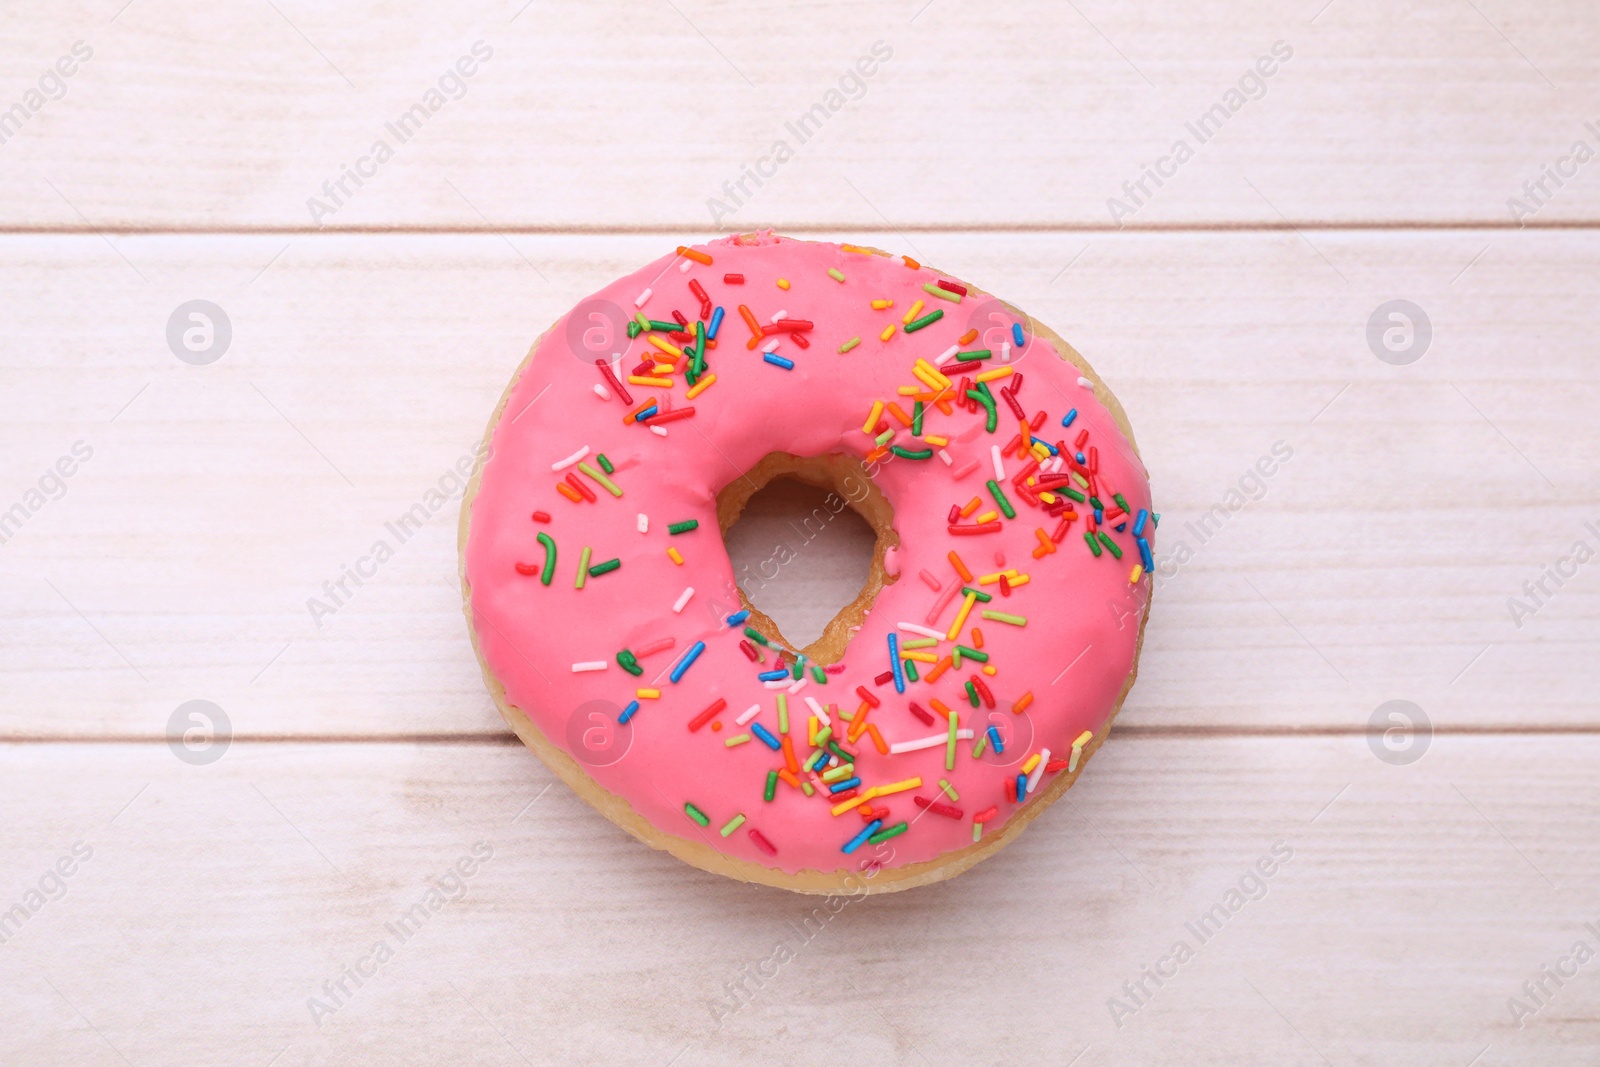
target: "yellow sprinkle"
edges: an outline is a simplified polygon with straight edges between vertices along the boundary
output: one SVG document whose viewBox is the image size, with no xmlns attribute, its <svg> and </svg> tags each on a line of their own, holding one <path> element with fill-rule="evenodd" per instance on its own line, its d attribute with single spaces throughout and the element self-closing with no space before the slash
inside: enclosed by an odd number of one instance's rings
<svg viewBox="0 0 1600 1067">
<path fill-rule="evenodd" d="M 1040 491 L 1039 496 L 1041 501 L 1047 504 L 1052 504 L 1056 502 L 1057 498 L 1054 494 L 1048 491 Z"/>
<path fill-rule="evenodd" d="M 676 565 L 683 566 L 684 559 L 675 547 L 670 547 L 666 550 L 668 555 Z"/>
<path fill-rule="evenodd" d="M 1019 576 L 1015 568 L 1008 568 L 1008 569 L 979 577 L 978 581 L 980 585 L 996 584 L 1001 576 L 1007 577 L 1008 581 L 1013 581 Z"/>
<path fill-rule="evenodd" d="M 715 374 L 709 374 L 686 392 L 686 399 L 693 399 L 716 382 L 717 378 Z"/>
<path fill-rule="evenodd" d="M 750 741 L 752 736 L 747 733 L 727 738 L 725 741 L 725 746 L 730 748 Z"/>
<path fill-rule="evenodd" d="M 880 399 L 873 402 L 869 414 L 862 427 L 863 433 L 873 434 L 876 426 L 883 414 L 885 407 L 884 402 Z"/>
<path fill-rule="evenodd" d="M 873 796 L 881 797 L 908 790 L 918 788 L 922 785 L 922 780 L 919 776 L 893 783 L 872 787 L 870 791 Z M 860 798 L 856 798 L 858 804 Z"/>
<path fill-rule="evenodd" d="M 1073 748 L 1080 748 L 1087 744 L 1088 741 L 1092 739 L 1093 735 L 1093 731 L 1085 730 L 1073 743 Z"/>
<path fill-rule="evenodd" d="M 946 437 L 939 435 L 924 435 L 923 440 L 930 444 L 940 447 L 944 447 L 949 443 Z"/>
<path fill-rule="evenodd" d="M 1135 564 L 1131 570 L 1129 580 L 1131 584 L 1136 584 L 1141 578 L 1143 571 L 1143 565 L 1142 564 Z"/>
<path fill-rule="evenodd" d="M 983 382 L 991 381 L 1012 375 L 1014 368 L 1008 365 L 989 369 L 981 372 L 976 375 L 976 381 Z"/>
<path fill-rule="evenodd" d="M 810 716 L 808 727 L 808 743 L 813 746 L 816 746 L 817 728 L 819 720 L 816 716 Z"/>
<path fill-rule="evenodd" d="M 924 306 L 924 302 L 919 299 L 914 302 L 902 319 L 902 324 L 910 324 L 920 313 Z"/>
<path fill-rule="evenodd" d="M 681 349 L 662 338 L 657 334 L 653 332 L 647 335 L 648 342 L 663 351 L 677 358 L 681 358 L 683 354 Z"/>
<path fill-rule="evenodd" d="M 939 642 L 936 638 L 929 637 L 900 642 L 899 647 L 904 650 L 911 650 L 936 646 Z"/>
<path fill-rule="evenodd" d="M 977 593 L 969 591 L 964 598 L 963 605 L 946 635 L 946 639 L 953 641 L 961 630 L 971 610 L 977 599 Z"/>
<path fill-rule="evenodd" d="M 779 278 L 777 281 L 777 286 L 783 290 L 787 290 L 791 287 L 789 281 L 785 278 Z"/>
<path fill-rule="evenodd" d="M 841 250 L 850 253 L 869 255 L 875 254 L 869 249 L 849 244 L 841 244 Z"/>
<path fill-rule="evenodd" d="M 871 301 L 871 307 L 875 310 L 883 310 L 894 306 L 893 300 L 887 299 L 876 299 Z"/>
<path fill-rule="evenodd" d="M 886 342 L 893 336 L 896 331 L 896 327 L 892 324 L 889 324 L 880 335 L 880 340 Z"/>
<path fill-rule="evenodd" d="M 836 269 L 831 268 L 827 270 L 827 274 L 837 282 L 842 283 L 846 281 L 844 273 Z"/>
<path fill-rule="evenodd" d="M 977 516 L 975 521 L 979 524 L 995 521 L 998 517 L 998 511 L 994 510 L 990 510 Z"/>
<path fill-rule="evenodd" d="M 922 391 L 916 386 L 900 386 L 897 390 L 898 395 L 907 396 L 918 396 Z"/>
<path fill-rule="evenodd" d="M 637 699 L 659 699 L 661 690 L 653 688 L 640 688 L 635 690 Z"/>
<path fill-rule="evenodd" d="M 1033 443 L 1031 451 L 1035 457 L 1042 462 L 1048 459 L 1050 454 L 1048 449 L 1045 444 L 1037 441 Z"/>
<path fill-rule="evenodd" d="M 934 365 L 930 363 L 925 359 L 919 357 L 915 365 L 925 371 L 929 377 L 923 380 L 929 380 L 939 390 L 951 388 L 953 382 L 946 376 Z"/>
<path fill-rule="evenodd" d="M 982 668 L 982 673 L 991 677 L 997 675 L 997 668 L 992 664 L 985 664 Z"/>
<path fill-rule="evenodd" d="M 667 378 L 635 375 L 629 375 L 627 380 L 630 384 L 668 388 L 673 385 L 672 380 Z"/>
<path fill-rule="evenodd" d="M 1008 584 L 1014 589 L 1020 586 L 1028 584 L 1031 580 L 1031 576 L 1027 574 L 1023 574 L 1016 577 L 1008 577 Z"/>
<path fill-rule="evenodd" d="M 938 663 L 938 656 L 932 653 L 917 651 L 905 652 L 902 658 L 908 660 L 912 660 L 917 662 L 934 663 Z"/>
<path fill-rule="evenodd" d="M 1021 767 L 1021 773 L 1026 774 L 1031 774 L 1040 761 L 1040 755 L 1034 752 Z"/>
<path fill-rule="evenodd" d="M 850 799 L 833 806 L 831 812 L 836 817 L 846 812 L 859 807 L 865 802 L 878 794 L 876 787 L 871 787 Z"/>
</svg>

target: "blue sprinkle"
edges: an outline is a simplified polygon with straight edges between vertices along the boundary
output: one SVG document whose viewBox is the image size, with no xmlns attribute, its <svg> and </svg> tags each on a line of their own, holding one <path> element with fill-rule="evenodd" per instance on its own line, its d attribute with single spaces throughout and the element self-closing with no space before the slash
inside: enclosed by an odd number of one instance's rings
<svg viewBox="0 0 1600 1067">
<path fill-rule="evenodd" d="M 1046 441 L 1030 434 L 1030 441 L 1031 443 L 1044 445 L 1052 456 L 1060 454 L 1058 448 Z"/>
<path fill-rule="evenodd" d="M 1095 520 L 1097 524 L 1104 524 L 1104 519 L 1103 510 L 1099 508 L 1095 508 L 1093 512 Z"/>
<path fill-rule="evenodd" d="M 1135 518 L 1133 528 L 1133 532 L 1135 536 L 1142 536 L 1149 517 L 1148 511 L 1144 509 L 1140 509 Z"/>
<path fill-rule="evenodd" d="M 711 340 L 715 340 L 721 324 L 723 320 L 725 312 L 723 307 L 719 306 L 714 309 L 706 333 L 707 338 Z"/>
<path fill-rule="evenodd" d="M 1153 560 L 1148 541 L 1142 537 L 1135 537 L 1136 542 L 1144 568 L 1148 572 L 1154 571 Z"/>
<path fill-rule="evenodd" d="M 649 406 L 641 411 L 635 416 L 636 422 L 642 422 L 657 412 L 657 402 L 652 402 Z"/>
<path fill-rule="evenodd" d="M 771 749 L 775 751 L 779 750 L 781 746 L 780 741 L 767 730 L 763 725 L 758 722 L 753 722 L 751 725 L 752 732 L 765 744 Z"/>
<path fill-rule="evenodd" d="M 1061 423 L 1062 427 L 1070 427 L 1078 414 L 1077 409 L 1073 408 L 1062 418 Z"/>
<path fill-rule="evenodd" d="M 764 362 L 789 370 L 794 368 L 794 361 L 777 355 L 774 353 L 764 353 L 763 358 Z"/>
<path fill-rule="evenodd" d="M 758 680 L 765 682 L 783 680 L 789 678 L 789 671 L 783 667 L 778 669 L 761 672 L 758 676 Z"/>
<path fill-rule="evenodd" d="M 987 729 L 987 733 L 989 737 L 991 744 L 996 754 L 1002 754 L 1004 751 L 1004 746 L 996 726 L 990 725 Z"/>
<path fill-rule="evenodd" d="M 851 854 L 857 849 L 882 827 L 882 819 L 870 823 L 861 831 L 841 848 L 842 853 Z"/>
<path fill-rule="evenodd" d="M 1012 330 L 1012 336 L 1014 344 L 1019 348 L 1025 346 L 1025 341 L 1023 331 L 1020 323 L 1013 323 Z"/>
<path fill-rule="evenodd" d="M 618 719 L 619 724 L 626 725 L 641 707 L 639 701 L 634 700 L 623 710 Z"/>
<path fill-rule="evenodd" d="M 833 784 L 829 787 L 830 795 L 834 795 L 859 786 L 862 780 L 858 777 L 853 777 Z"/>
<path fill-rule="evenodd" d="M 1084 452 L 1079 452 L 1074 456 L 1080 466 L 1086 464 L 1086 458 Z"/>
<path fill-rule="evenodd" d="M 705 650 L 706 646 L 703 641 L 697 641 L 686 653 L 670 673 L 669 678 L 672 683 L 676 684 L 687 670 Z"/>
<path fill-rule="evenodd" d="M 1027 776 L 1022 774 L 1018 774 L 1016 780 L 1016 786 L 1017 802 L 1022 802 L 1026 795 L 1027 791 Z"/>
<path fill-rule="evenodd" d="M 906 691 L 906 683 L 903 665 L 900 657 L 897 634 L 892 632 L 887 635 L 887 641 L 896 692 L 902 694 Z"/>
<path fill-rule="evenodd" d="M 743 610 L 727 617 L 725 621 L 729 627 L 737 626 L 748 620 L 750 613 L 748 610 Z"/>
<path fill-rule="evenodd" d="M 820 749 L 808 762 L 807 770 L 813 771 L 822 766 L 832 755 L 825 749 Z"/>
<path fill-rule="evenodd" d="M 1113 528 L 1115 532 L 1124 532 L 1127 525 L 1126 521 L 1120 522 Z"/>
</svg>

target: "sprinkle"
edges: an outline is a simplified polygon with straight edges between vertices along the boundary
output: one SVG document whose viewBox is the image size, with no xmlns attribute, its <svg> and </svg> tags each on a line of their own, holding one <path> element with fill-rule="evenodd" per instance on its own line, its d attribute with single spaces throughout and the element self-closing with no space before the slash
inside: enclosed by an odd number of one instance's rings
<svg viewBox="0 0 1600 1067">
<path fill-rule="evenodd" d="M 885 410 L 885 402 L 879 399 L 874 401 L 870 409 L 869 414 L 862 427 L 864 433 L 872 435 Z"/>
<path fill-rule="evenodd" d="M 552 464 L 551 471 L 560 471 L 577 463 L 589 455 L 590 450 L 589 446 L 584 446 L 571 455 Z"/>
<path fill-rule="evenodd" d="M 945 315 L 943 309 L 935 309 L 927 315 L 905 325 L 906 333 L 916 332 L 937 321 Z"/>
<path fill-rule="evenodd" d="M 717 377 L 714 373 L 708 375 L 701 379 L 691 388 L 686 393 L 686 399 L 693 399 L 708 388 L 717 381 Z"/>
<path fill-rule="evenodd" d="M 849 352 L 860 344 L 860 337 L 856 336 L 845 342 L 839 347 L 838 352 L 842 354 Z"/>
<path fill-rule="evenodd" d="M 747 743 L 751 740 L 750 734 L 739 734 L 725 739 L 725 747 L 730 748 Z"/>
<path fill-rule="evenodd" d="M 887 635 L 888 650 L 894 677 L 894 686 L 897 693 L 903 694 L 906 689 L 906 681 L 898 646 L 898 635 L 892 632 Z"/>
<path fill-rule="evenodd" d="M 763 353 L 763 361 L 790 371 L 795 365 L 792 360 L 777 355 L 771 352 Z"/>
<path fill-rule="evenodd" d="M 659 689 L 653 688 L 640 688 L 636 690 L 635 694 L 638 699 L 659 699 L 661 694 Z"/>
<path fill-rule="evenodd" d="M 902 318 L 902 324 L 908 324 L 914 320 L 920 313 L 924 305 L 923 301 L 917 300 L 911 306 Z"/>
<path fill-rule="evenodd" d="M 960 303 L 962 299 L 962 294 L 944 289 L 933 283 L 924 283 L 923 289 L 931 294 L 956 303 Z"/>
<path fill-rule="evenodd" d="M 1123 554 L 1121 550 L 1115 543 L 1103 530 L 1098 530 L 1095 534 L 1109 552 L 1117 559 L 1121 559 Z"/>
<path fill-rule="evenodd" d="M 899 754 L 947 745 L 949 738 L 948 732 L 917 740 L 897 742 L 889 746 L 890 754 Z M 974 737 L 973 731 L 969 729 L 958 729 L 955 735 L 958 740 L 967 740 Z"/>
<path fill-rule="evenodd" d="M 695 591 L 693 587 L 687 587 L 677 599 L 673 607 L 674 613 L 680 613 L 693 596 Z"/>
<path fill-rule="evenodd" d="M 958 726 L 957 712 L 951 711 L 948 716 L 948 732 L 946 742 L 945 770 L 950 771 L 954 769 Z"/>
<path fill-rule="evenodd" d="M 575 588 L 581 590 L 584 586 L 588 573 L 592 549 L 585 545 L 581 552 L 575 583 Z"/>
<path fill-rule="evenodd" d="M 699 657 L 704 651 L 706 646 L 704 641 L 698 641 L 690 647 L 680 661 L 672 669 L 669 675 L 669 680 L 676 685 L 687 670 Z"/>
<path fill-rule="evenodd" d="M 627 381 L 631 384 L 643 386 L 666 388 L 671 388 L 673 384 L 672 380 L 667 378 L 643 375 L 629 375 Z"/>
<path fill-rule="evenodd" d="M 636 521 L 636 528 L 639 533 L 644 534 L 648 532 L 649 523 L 648 516 L 644 513 L 638 513 Z"/>
<path fill-rule="evenodd" d="M 676 535 L 692 531 L 698 528 L 699 523 L 697 519 L 691 519 L 672 523 L 668 525 L 668 532 L 672 535 Z"/>
<path fill-rule="evenodd" d="M 787 668 L 780 667 L 775 669 L 759 673 L 756 678 L 763 682 L 771 682 L 785 680 L 789 679 L 789 672 Z"/>
<path fill-rule="evenodd" d="M 621 497 L 622 491 L 606 474 L 584 462 L 579 462 L 577 466 L 579 470 L 602 486 L 615 497 Z"/>
<path fill-rule="evenodd" d="M 842 853 L 851 854 L 882 828 L 882 820 L 875 819 L 864 828 L 841 848 Z"/>
<path fill-rule="evenodd" d="M 600 671 L 606 670 L 609 666 L 608 661 L 602 660 L 597 661 L 591 661 L 577 662 L 573 663 L 571 669 L 573 673 L 578 673 Z"/>
<path fill-rule="evenodd" d="M 724 284 L 737 284 L 741 285 L 745 283 L 745 279 L 743 273 L 726 273 L 723 278 Z"/>
<path fill-rule="evenodd" d="M 989 480 L 986 484 L 1001 512 L 1008 520 L 1016 517 L 1015 510 L 996 480 Z"/>
<path fill-rule="evenodd" d="M 647 286 L 636 299 L 635 303 L 636 308 L 642 308 L 652 295 L 652 290 Z"/>
<path fill-rule="evenodd" d="M 675 547 L 668 547 L 667 554 L 672 561 L 677 565 L 681 566 L 684 562 L 683 558 Z"/>
<path fill-rule="evenodd" d="M 971 610 L 979 595 L 976 591 L 966 590 L 963 604 L 949 630 L 945 633 L 944 638 L 953 641 L 964 625 Z"/>
<path fill-rule="evenodd" d="M 790 282 L 785 278 L 778 278 L 776 283 L 779 288 L 786 291 L 790 289 Z"/>
<path fill-rule="evenodd" d="M 941 802 L 932 801 L 920 796 L 912 798 L 917 806 L 948 818 L 958 820 L 964 817 L 964 811 Z"/>
<path fill-rule="evenodd" d="M 746 820 L 746 816 L 742 813 L 736 815 L 721 827 L 720 833 L 724 838 L 728 836 L 735 830 L 739 828 Z"/>
<path fill-rule="evenodd" d="M 613 559 L 594 565 L 588 568 L 588 573 L 590 577 L 596 577 L 616 570 L 620 568 L 620 558 L 613 558 Z"/>
<path fill-rule="evenodd" d="M 781 747 L 779 740 L 759 722 L 755 722 L 751 724 L 751 731 L 773 751 L 778 751 Z"/>
<path fill-rule="evenodd" d="M 1017 626 L 1024 626 L 1028 623 L 1024 616 L 997 611 L 983 610 L 979 613 L 984 620 L 1001 622 Z"/>
<path fill-rule="evenodd" d="M 881 830 L 869 836 L 868 841 L 873 844 L 878 844 L 906 832 L 909 828 L 909 824 L 903 821 L 895 825 Z"/>
<path fill-rule="evenodd" d="M 709 824 L 709 817 L 694 804 L 685 802 L 684 806 L 684 810 L 687 815 L 700 826 L 704 827 Z"/>
<path fill-rule="evenodd" d="M 943 632 L 918 624 L 907 622 L 899 622 L 895 625 L 899 629 L 926 637 L 942 640 L 945 636 Z"/>
<path fill-rule="evenodd" d="M 750 828 L 746 831 L 750 837 L 763 852 L 770 856 L 775 856 L 777 851 L 767 838 L 754 828 Z"/>
<path fill-rule="evenodd" d="M 827 269 L 827 274 L 837 282 L 842 283 L 846 280 L 843 272 L 833 268 Z"/>
<path fill-rule="evenodd" d="M 713 261 L 711 256 L 693 249 L 683 246 L 679 246 L 676 251 L 678 255 L 688 258 L 704 265 L 711 265 Z"/>
<path fill-rule="evenodd" d="M 982 383 L 992 381 L 1011 376 L 1014 372 L 1014 366 L 999 366 L 983 371 L 976 375 L 976 381 Z"/>
<path fill-rule="evenodd" d="M 932 449 L 912 450 L 899 445 L 890 445 L 890 452 L 899 457 L 911 460 L 925 461 L 931 459 L 934 453 Z"/>
<path fill-rule="evenodd" d="M 896 327 L 892 323 L 884 328 L 880 335 L 880 340 L 886 342 L 892 338 L 896 331 Z"/>
</svg>

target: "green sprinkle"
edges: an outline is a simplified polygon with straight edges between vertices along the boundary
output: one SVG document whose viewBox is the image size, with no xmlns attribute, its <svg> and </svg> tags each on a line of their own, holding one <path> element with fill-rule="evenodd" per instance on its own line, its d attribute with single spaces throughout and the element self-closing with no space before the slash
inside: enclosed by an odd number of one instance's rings
<svg viewBox="0 0 1600 1067">
<path fill-rule="evenodd" d="M 977 401 L 985 407 L 986 413 L 986 431 L 990 433 L 994 432 L 998 424 L 998 416 L 995 402 L 992 396 L 987 394 L 987 390 L 967 390 L 965 395 Z"/>
<path fill-rule="evenodd" d="M 877 844 L 906 832 L 909 828 L 909 824 L 903 821 L 895 825 L 883 829 L 868 838 L 869 843 Z"/>
<path fill-rule="evenodd" d="M 838 350 L 840 354 L 846 353 L 858 346 L 861 342 L 860 336 L 856 336 L 847 341 L 840 346 Z"/>
<path fill-rule="evenodd" d="M 1003 515 L 1008 519 L 1013 519 L 1017 516 L 1014 508 L 995 479 L 989 479 L 986 484 Z"/>
<path fill-rule="evenodd" d="M 843 272 L 835 268 L 829 268 L 826 273 L 837 282 L 842 283 L 846 280 Z"/>
<path fill-rule="evenodd" d="M 669 534 L 675 535 L 691 531 L 697 529 L 699 525 L 698 520 L 691 519 L 669 524 L 668 529 Z"/>
<path fill-rule="evenodd" d="M 630 675 L 639 676 L 643 674 L 643 668 L 638 665 L 636 657 L 629 649 L 623 649 L 616 656 L 617 661 Z"/>
<path fill-rule="evenodd" d="M 895 430 L 891 427 L 875 438 L 875 444 L 881 447 L 894 437 Z M 892 446 L 897 449 L 900 446 Z"/>
<path fill-rule="evenodd" d="M 963 595 L 970 594 L 974 595 L 978 602 L 986 603 L 993 601 L 993 596 L 980 590 L 969 587 L 963 586 L 961 592 Z"/>
<path fill-rule="evenodd" d="M 1069 487 L 1063 487 L 1057 490 L 1076 502 L 1081 503 L 1087 502 L 1084 494 L 1076 490 Z"/>
<path fill-rule="evenodd" d="M 940 778 L 939 785 L 941 789 L 950 800 L 954 802 L 959 802 L 960 798 L 953 786 L 946 780 L 946 779 Z"/>
<path fill-rule="evenodd" d="M 898 457 L 913 460 L 927 460 L 932 458 L 934 454 L 932 449 L 913 450 L 905 448 L 899 445 L 892 445 L 889 450 Z"/>
<path fill-rule="evenodd" d="M 751 739 L 751 735 L 747 733 L 729 737 L 725 741 L 725 747 L 731 748 L 741 744 L 748 743 Z"/>
<path fill-rule="evenodd" d="M 541 583 L 546 586 L 551 584 L 555 571 L 557 552 L 555 542 L 549 534 L 540 531 L 536 539 L 545 549 L 545 558 L 541 574 Z"/>
<path fill-rule="evenodd" d="M 919 677 L 915 661 L 909 660 L 903 660 L 903 670 L 907 680 L 911 682 L 919 681 Z"/>
<path fill-rule="evenodd" d="M 779 776 L 777 770 L 768 770 L 767 777 L 763 797 L 766 802 L 770 802 L 774 799 Z"/>
<path fill-rule="evenodd" d="M 736 815 L 720 828 L 721 836 L 726 837 L 741 826 L 746 820 L 746 817 L 742 813 Z"/>
<path fill-rule="evenodd" d="M 962 664 L 962 650 L 958 647 L 951 651 L 952 667 L 959 670 Z"/>
<path fill-rule="evenodd" d="M 759 644 L 765 646 L 769 645 L 768 639 L 758 631 L 746 625 L 744 632 L 747 637 Z"/>
<path fill-rule="evenodd" d="M 969 702 L 973 708 L 977 708 L 980 702 L 973 683 L 970 679 L 965 684 L 965 688 Z"/>
<path fill-rule="evenodd" d="M 820 775 L 823 782 L 830 784 L 848 778 L 854 775 L 853 765 L 846 762 Z"/>
<path fill-rule="evenodd" d="M 1104 503 L 1097 496 L 1090 496 L 1088 501 L 1095 509 L 1103 511 L 1106 510 Z"/>
<path fill-rule="evenodd" d="M 592 566 L 588 569 L 589 577 L 596 577 L 609 572 L 614 571 L 620 568 L 620 558 L 615 558 Z"/>
<path fill-rule="evenodd" d="M 935 283 L 924 283 L 923 289 L 931 294 L 958 304 L 962 301 L 962 294 L 941 288 Z"/>
<path fill-rule="evenodd" d="M 827 685 L 827 678 L 824 670 L 820 665 L 812 664 L 811 669 L 812 680 L 822 685 Z"/>
<path fill-rule="evenodd" d="M 598 453 L 596 458 L 602 470 L 608 475 L 614 473 L 615 467 L 604 453 Z"/>
<path fill-rule="evenodd" d="M 957 644 L 954 648 L 961 653 L 963 657 L 975 660 L 981 663 L 986 663 L 990 659 L 989 654 L 963 645 Z"/>
<path fill-rule="evenodd" d="M 1133 513 L 1125 498 L 1121 493 L 1113 494 L 1113 499 L 1122 509 L 1126 513 Z"/>
<path fill-rule="evenodd" d="M 781 693 L 777 695 L 777 703 L 779 727 L 780 734 L 787 734 L 789 730 L 789 717 L 787 700 L 786 695 Z"/>
<path fill-rule="evenodd" d="M 646 320 L 648 326 L 651 330 L 669 332 L 676 332 L 680 330 L 679 325 L 675 322 L 665 322 L 657 320 Z"/>
<path fill-rule="evenodd" d="M 581 551 L 575 584 L 575 588 L 580 590 L 584 588 L 585 581 L 588 576 L 589 565 L 592 549 L 586 545 Z"/>
<path fill-rule="evenodd" d="M 914 650 L 933 647 L 939 644 L 939 639 L 933 638 L 920 638 L 912 640 L 907 640 L 900 642 L 899 647 L 903 650 Z"/>
<path fill-rule="evenodd" d="M 973 822 L 972 840 L 975 843 L 981 840 L 983 833 L 983 823 Z"/>
<path fill-rule="evenodd" d="M 692 803 L 685 802 L 684 811 L 694 822 L 703 827 L 709 825 L 709 817 L 700 809 Z"/>
<path fill-rule="evenodd" d="M 823 749 L 832 735 L 832 726 L 824 726 L 818 733 L 814 744 L 819 750 Z"/>
<path fill-rule="evenodd" d="M 635 312 L 633 321 L 639 326 L 641 332 L 645 331 L 649 329 L 649 321 L 642 311 L 640 310 Z"/>
<path fill-rule="evenodd" d="M 1122 551 L 1108 535 L 1102 530 L 1097 532 L 1098 537 L 1107 550 L 1111 552 L 1114 558 L 1121 559 L 1123 554 Z"/>
<path fill-rule="evenodd" d="M 801 781 L 801 787 L 805 796 L 810 797 L 814 795 L 814 790 L 809 780 L 803 778 Z"/>
<path fill-rule="evenodd" d="M 944 314 L 943 309 L 936 309 L 904 326 L 904 332 L 909 333 L 918 331 L 942 318 Z"/>
<path fill-rule="evenodd" d="M 827 745 L 828 750 L 834 755 L 838 757 L 842 763 L 848 763 L 852 761 L 852 757 L 841 749 L 836 740 L 830 740 Z"/>
<path fill-rule="evenodd" d="M 956 361 L 967 362 L 986 360 L 992 358 L 992 351 L 987 349 L 962 352 L 958 352 L 955 357 Z"/>
<path fill-rule="evenodd" d="M 972 752 L 972 758 L 976 759 L 980 757 L 986 749 L 988 744 L 988 737 L 986 732 L 980 733 L 980 737 Z"/>
<path fill-rule="evenodd" d="M 911 429 L 914 436 L 921 436 L 923 431 L 923 424 L 925 408 L 923 401 L 919 400 L 914 402 L 912 418 L 912 425 Z"/>
<path fill-rule="evenodd" d="M 631 339 L 637 338 L 643 329 L 637 321 L 630 320 L 626 326 L 628 337 Z"/>
<path fill-rule="evenodd" d="M 790 669 L 791 677 L 796 681 L 800 680 L 803 675 L 804 669 L 804 657 L 799 657 L 793 663 Z"/>
<path fill-rule="evenodd" d="M 612 482 L 606 474 L 584 462 L 580 462 L 576 465 L 580 471 L 590 477 L 603 487 L 615 497 L 623 496 L 622 490 Z"/>
<path fill-rule="evenodd" d="M 1085 540 L 1095 557 L 1100 557 L 1103 553 L 1099 543 L 1092 533 L 1086 532 L 1083 535 Z"/>
<path fill-rule="evenodd" d="M 1025 617 L 1013 614 L 997 611 L 984 610 L 979 613 L 984 620 L 996 621 L 1018 626 L 1025 626 L 1027 621 Z"/>
<path fill-rule="evenodd" d="M 948 718 L 948 730 L 945 762 L 947 771 L 953 771 L 954 767 L 957 736 L 957 714 L 952 711 Z M 972 683 L 968 682 L 969 689 Z"/>
</svg>

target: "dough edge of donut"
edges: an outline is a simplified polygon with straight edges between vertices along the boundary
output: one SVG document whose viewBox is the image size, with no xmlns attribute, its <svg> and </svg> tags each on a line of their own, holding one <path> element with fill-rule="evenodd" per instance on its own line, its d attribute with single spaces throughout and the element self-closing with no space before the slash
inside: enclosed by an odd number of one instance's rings
<svg viewBox="0 0 1600 1067">
<path fill-rule="evenodd" d="M 473 617 L 470 585 L 466 573 L 466 554 L 473 502 L 479 489 L 492 438 L 511 396 L 547 335 L 555 328 L 555 322 L 537 337 L 505 388 L 488 421 L 472 475 L 464 492 L 458 524 L 458 567 L 468 632 L 487 688 L 501 715 L 524 745 L 584 801 L 630 836 L 705 872 L 742 882 L 769 886 L 807 895 L 860 896 L 897 892 L 953 878 L 1000 851 L 1073 785 L 1105 740 L 1136 679 L 1154 590 L 1153 580 L 1140 618 L 1132 667 L 1105 721 L 1084 748 L 1076 771 L 1059 773 L 1037 798 L 1013 815 L 1000 829 L 973 843 L 932 860 L 866 872 L 850 866 L 827 872 L 807 868 L 793 874 L 723 854 L 707 844 L 656 828 L 624 798 L 600 786 L 570 755 L 548 739 L 522 710 L 508 702 L 504 686 L 489 667 L 481 647 Z M 1052 343 L 1062 358 L 1092 382 L 1095 396 L 1111 414 L 1136 455 L 1140 454 L 1129 420 L 1119 400 L 1082 355 L 1051 328 L 1005 300 L 927 264 L 921 266 L 967 285 L 971 294 L 996 300 Z M 871 246 L 860 246 L 877 255 L 895 257 Z"/>
</svg>

